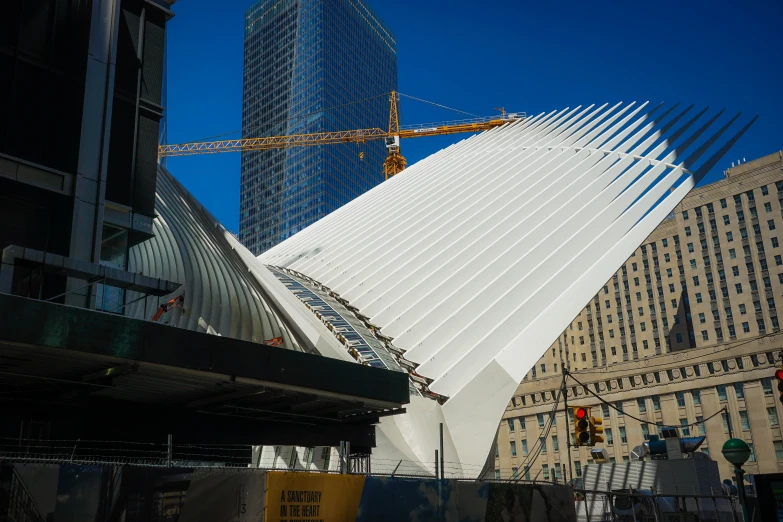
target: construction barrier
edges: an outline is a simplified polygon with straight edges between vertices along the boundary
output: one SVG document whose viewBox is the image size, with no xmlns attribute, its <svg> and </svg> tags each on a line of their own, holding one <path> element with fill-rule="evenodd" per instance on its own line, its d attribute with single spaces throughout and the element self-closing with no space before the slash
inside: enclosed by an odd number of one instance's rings
<svg viewBox="0 0 783 522">
<path fill-rule="evenodd" d="M 546 484 L 514 484 L 297 472 L 268 471 L 249 469 L 182 468 L 0 462 L 0 520 L 21 520 L 32 522 L 88 521 L 93 522 L 366 522 L 400 521 L 573 522 L 577 519 L 571 493 L 568 487 Z"/>
</svg>

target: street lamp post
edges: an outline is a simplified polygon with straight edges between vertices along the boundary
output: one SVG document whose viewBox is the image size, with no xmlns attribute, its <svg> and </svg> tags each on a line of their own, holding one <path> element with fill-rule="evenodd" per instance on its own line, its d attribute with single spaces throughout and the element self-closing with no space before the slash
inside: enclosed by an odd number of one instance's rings
<svg viewBox="0 0 783 522">
<path fill-rule="evenodd" d="M 732 438 L 725 443 L 722 449 L 722 453 L 726 460 L 733 464 L 737 483 L 739 501 L 742 508 L 744 521 L 749 522 L 746 504 L 744 483 L 743 479 L 744 471 L 741 467 L 750 457 L 751 451 L 749 447 L 743 440 Z"/>
</svg>

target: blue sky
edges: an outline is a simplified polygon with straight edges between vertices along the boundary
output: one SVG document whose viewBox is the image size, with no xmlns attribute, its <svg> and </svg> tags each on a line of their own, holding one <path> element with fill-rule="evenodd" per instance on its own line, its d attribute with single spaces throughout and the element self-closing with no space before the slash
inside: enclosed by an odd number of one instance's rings
<svg viewBox="0 0 783 522">
<path fill-rule="evenodd" d="M 783 149 L 783 6 L 780 0 L 615 2 L 562 2 L 434 0 L 384 2 L 367 0 L 396 35 L 400 92 L 480 115 L 491 115 L 495 106 L 531 114 L 579 105 L 637 101 L 694 103 L 697 107 L 726 108 L 728 113 L 743 112 L 742 122 L 755 115 L 760 118 L 704 181 L 717 181 L 732 160 L 744 157 L 749 160 Z M 243 16 L 251 0 L 181 0 L 174 7 L 175 17 L 168 25 L 168 142 L 173 143 L 201 139 L 241 129 Z M 238 231 L 239 181 L 239 153 L 169 159 L 169 169 L 229 230 Z M 401 106 L 403 125 L 451 119 L 460 115 L 404 99 Z M 410 165 L 466 135 L 405 140 L 402 150 Z"/>
</svg>

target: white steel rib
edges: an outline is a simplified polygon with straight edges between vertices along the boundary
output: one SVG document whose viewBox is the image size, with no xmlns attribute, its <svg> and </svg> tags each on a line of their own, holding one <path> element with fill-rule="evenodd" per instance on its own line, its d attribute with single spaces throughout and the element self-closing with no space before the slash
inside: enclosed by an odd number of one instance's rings
<svg viewBox="0 0 783 522">
<path fill-rule="evenodd" d="M 429 424 L 442 417 L 447 427 L 448 446 L 457 454 L 448 459 L 470 465 L 485 464 L 501 415 L 520 381 L 578 312 L 690 190 L 697 184 L 753 122 L 727 134 L 739 115 L 719 126 L 720 112 L 708 118 L 706 109 L 692 115 L 692 107 L 633 104 L 569 109 L 534 116 L 471 137 L 426 158 L 259 256 L 260 263 L 304 275 L 333 291 L 370 320 L 416 368 L 415 373 L 432 380 L 428 389 L 449 399 L 438 412 L 437 402 L 419 409 L 417 396 L 405 418 L 385 418 L 380 427 L 399 454 L 429 462 L 438 443 Z"/>
</svg>

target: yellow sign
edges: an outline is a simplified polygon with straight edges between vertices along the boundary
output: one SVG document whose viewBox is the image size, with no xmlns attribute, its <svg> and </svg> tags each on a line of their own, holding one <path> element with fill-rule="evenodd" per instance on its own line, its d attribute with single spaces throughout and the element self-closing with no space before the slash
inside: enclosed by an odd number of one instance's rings
<svg viewBox="0 0 783 522">
<path fill-rule="evenodd" d="M 265 510 L 265 522 L 354 522 L 357 516 L 365 478 L 361 475 L 340 475 L 300 472 L 295 473 L 269 471 L 267 475 Z"/>
</svg>

